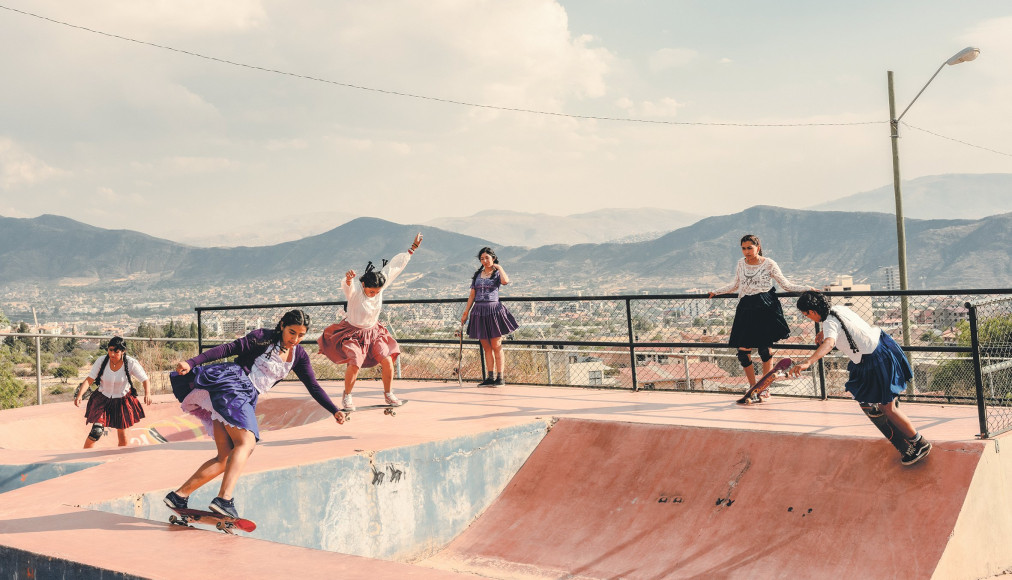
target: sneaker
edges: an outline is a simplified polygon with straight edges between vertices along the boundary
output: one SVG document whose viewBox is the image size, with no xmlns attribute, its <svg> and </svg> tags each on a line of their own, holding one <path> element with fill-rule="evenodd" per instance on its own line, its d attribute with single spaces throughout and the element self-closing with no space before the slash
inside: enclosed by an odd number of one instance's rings
<svg viewBox="0 0 1012 580">
<path fill-rule="evenodd" d="M 187 509 L 188 507 L 188 497 L 179 496 L 175 491 L 170 491 L 163 500 L 166 505 L 172 509 L 176 510 Z"/>
<path fill-rule="evenodd" d="M 495 380 L 490 383 L 490 386 L 497 387 L 506 385 L 502 377 L 496 377 Z"/>
<path fill-rule="evenodd" d="M 484 387 L 491 386 L 494 381 L 494 376 L 490 374 L 488 377 L 479 383 L 478 384 L 479 387 Z"/>
<path fill-rule="evenodd" d="M 763 390 L 760 394 L 760 396 L 763 401 L 768 400 L 771 396 L 771 390 L 768 388 Z"/>
<path fill-rule="evenodd" d="M 919 461 L 928 455 L 931 449 L 932 445 L 922 436 L 920 440 L 916 443 L 911 443 L 909 450 L 902 458 L 901 461 L 903 465 L 911 465 Z"/>
<path fill-rule="evenodd" d="M 356 410 L 351 394 L 345 394 L 342 398 L 342 410 L 352 411 Z"/>
<path fill-rule="evenodd" d="M 209 510 L 219 514 L 237 519 L 239 517 L 234 505 L 234 500 L 226 500 L 220 497 L 215 497 L 209 506 Z"/>
<path fill-rule="evenodd" d="M 384 392 L 384 399 L 386 404 L 392 406 L 401 406 L 402 402 L 398 399 L 396 395 L 391 392 Z"/>
</svg>

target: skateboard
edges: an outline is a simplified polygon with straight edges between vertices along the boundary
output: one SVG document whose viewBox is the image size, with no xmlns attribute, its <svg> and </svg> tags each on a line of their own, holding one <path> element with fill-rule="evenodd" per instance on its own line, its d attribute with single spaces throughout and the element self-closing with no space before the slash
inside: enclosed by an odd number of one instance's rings
<svg viewBox="0 0 1012 580">
<path fill-rule="evenodd" d="M 904 455 L 909 451 L 910 443 L 891 422 L 888 418 L 881 410 L 878 404 L 860 403 L 861 408 L 871 421 L 899 452 Z M 899 398 L 897 397 L 894 403 L 895 407 L 899 405 Z"/>
<path fill-rule="evenodd" d="M 248 533 L 254 531 L 257 526 L 253 521 L 245 519 L 226 516 L 209 511 L 190 509 L 179 509 L 169 508 L 178 515 L 170 515 L 169 520 L 170 524 L 193 527 L 189 522 L 212 525 L 217 529 L 228 534 L 234 534 L 236 528 Z"/>
<path fill-rule="evenodd" d="M 458 332 L 459 340 L 458 364 L 454 371 L 458 380 L 458 386 L 462 388 L 462 363 L 463 347 L 464 325 L 463 321 Z"/>
<path fill-rule="evenodd" d="M 786 371 L 792 364 L 791 358 L 783 358 L 776 364 L 772 370 L 761 377 L 754 386 L 749 389 L 742 398 L 737 401 L 738 404 L 747 405 L 754 404 L 753 396 L 759 396 L 770 387 L 776 378 L 787 376 Z"/>
<path fill-rule="evenodd" d="M 339 409 L 344 415 L 346 420 L 350 420 L 352 413 L 370 410 L 383 409 L 383 415 L 396 416 L 396 409 L 405 405 L 408 401 L 403 399 L 400 406 L 386 405 L 388 404 L 375 405 L 357 406 L 355 410 L 345 409 Z"/>
</svg>

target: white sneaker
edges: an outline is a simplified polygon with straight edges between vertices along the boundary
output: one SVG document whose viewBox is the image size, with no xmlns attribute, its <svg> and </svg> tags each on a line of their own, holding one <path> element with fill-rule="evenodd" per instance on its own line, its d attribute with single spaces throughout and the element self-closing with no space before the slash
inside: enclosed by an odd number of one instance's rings
<svg viewBox="0 0 1012 580">
<path fill-rule="evenodd" d="M 356 410 L 351 394 L 345 394 L 342 398 L 342 410 L 348 410 L 352 411 Z"/>
<path fill-rule="evenodd" d="M 401 406 L 402 402 L 392 392 L 384 393 L 384 398 L 387 405 L 394 406 Z"/>
</svg>

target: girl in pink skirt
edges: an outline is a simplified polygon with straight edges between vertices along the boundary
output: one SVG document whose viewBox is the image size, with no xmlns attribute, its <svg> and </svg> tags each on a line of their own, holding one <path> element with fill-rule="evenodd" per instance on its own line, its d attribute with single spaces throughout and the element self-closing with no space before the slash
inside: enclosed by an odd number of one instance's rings
<svg viewBox="0 0 1012 580">
<path fill-rule="evenodd" d="M 351 394 L 361 368 L 381 367 L 385 401 L 387 405 L 399 406 L 402 402 L 392 393 L 393 363 L 400 354 L 398 345 L 385 326 L 378 322 L 382 306 L 382 296 L 384 285 L 393 282 L 404 269 L 424 238 L 419 232 L 408 251 L 397 255 L 383 266 L 382 271 L 376 271 L 370 261 L 362 278 L 356 281 L 354 271 L 349 269 L 342 284 L 342 289 L 347 300 L 346 317 L 342 322 L 327 327 L 318 340 L 319 352 L 337 364 L 346 364 L 344 395 L 342 399 L 342 409 L 354 410 L 355 406 Z"/>
</svg>

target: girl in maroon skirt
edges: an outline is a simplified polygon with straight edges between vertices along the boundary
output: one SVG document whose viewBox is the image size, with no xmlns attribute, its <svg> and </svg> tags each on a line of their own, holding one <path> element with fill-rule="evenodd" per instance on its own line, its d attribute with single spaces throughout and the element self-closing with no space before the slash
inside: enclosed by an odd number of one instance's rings
<svg viewBox="0 0 1012 580">
<path fill-rule="evenodd" d="M 361 368 L 381 367 L 385 403 L 396 407 L 403 403 L 392 393 L 393 365 L 400 353 L 398 344 L 383 324 L 378 322 L 382 306 L 382 294 L 385 285 L 391 283 L 404 269 L 422 241 L 422 234 L 418 233 L 408 251 L 397 255 L 390 262 L 385 261 L 381 271 L 376 271 L 370 261 L 362 278 L 356 281 L 353 269 L 347 272 L 342 284 L 342 289 L 347 300 L 346 317 L 342 322 L 327 327 L 318 340 L 319 352 L 327 357 L 336 364 L 346 364 L 344 395 L 342 399 L 342 409 L 354 410 L 355 406 L 351 394 Z"/>
<path fill-rule="evenodd" d="M 502 347 L 502 337 L 518 329 L 518 322 L 499 300 L 498 292 L 501 286 L 509 284 L 509 277 L 499 263 L 497 256 L 491 248 L 483 247 L 479 252 L 478 257 L 481 264 L 472 277 L 471 288 L 467 304 L 461 318 L 462 324 L 470 318 L 467 330 L 468 337 L 478 339 L 484 351 L 488 375 L 478 386 L 504 386 L 503 374 L 505 365 Z"/>
<path fill-rule="evenodd" d="M 107 349 L 108 355 L 97 358 L 87 377 L 79 386 L 74 403 L 80 407 L 84 394 L 93 383 L 100 387 L 93 393 L 86 408 L 86 423 L 94 424 L 84 444 L 85 449 L 92 448 L 104 433 L 106 427 L 115 428 L 117 432 L 119 446 L 127 446 L 126 430 L 145 416 L 132 379 L 141 381 L 144 391 L 144 404 L 151 405 L 149 377 L 141 365 L 136 359 L 125 354 L 126 346 L 124 339 L 117 336 L 110 340 Z"/>
</svg>

